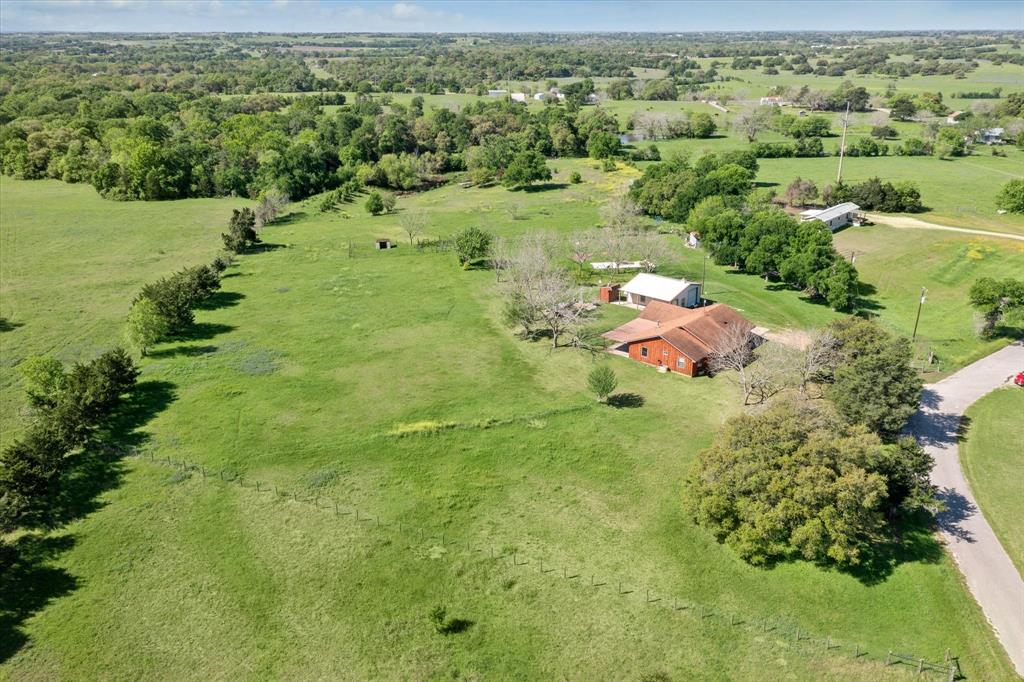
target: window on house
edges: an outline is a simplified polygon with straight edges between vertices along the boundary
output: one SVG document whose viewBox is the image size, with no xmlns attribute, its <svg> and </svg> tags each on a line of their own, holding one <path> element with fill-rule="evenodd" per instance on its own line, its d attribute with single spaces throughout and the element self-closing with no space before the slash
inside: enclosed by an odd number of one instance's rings
<svg viewBox="0 0 1024 682">
<path fill-rule="evenodd" d="M 648 349 L 646 346 L 642 346 L 640 350 L 640 353 L 642 357 L 648 357 Z"/>
<path fill-rule="evenodd" d="M 669 352 L 666 348 L 664 351 L 663 349 L 663 355 L 665 356 L 669 356 L 670 353 Z"/>
<path fill-rule="evenodd" d="M 677 359 L 677 368 L 682 369 L 684 369 L 686 365 L 686 359 L 681 357 Z"/>
</svg>

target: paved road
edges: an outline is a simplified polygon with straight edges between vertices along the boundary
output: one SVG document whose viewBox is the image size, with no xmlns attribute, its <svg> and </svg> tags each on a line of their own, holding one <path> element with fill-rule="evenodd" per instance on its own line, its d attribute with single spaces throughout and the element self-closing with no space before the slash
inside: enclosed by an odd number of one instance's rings
<svg viewBox="0 0 1024 682">
<path fill-rule="evenodd" d="M 957 432 L 961 416 L 970 405 L 989 392 L 1007 383 L 1018 372 L 1024 370 L 1024 341 L 1017 341 L 937 383 L 925 387 L 920 409 L 911 420 L 909 430 L 935 459 L 932 480 L 949 509 L 938 516 L 939 528 L 947 547 L 963 574 L 969 589 L 981 607 L 1011 659 L 1018 673 L 1024 676 L 1024 582 L 977 505 L 958 461 Z M 1020 434 L 1006 434 L 1019 439 Z"/>
<path fill-rule="evenodd" d="M 950 226 L 932 223 L 909 217 L 871 213 L 866 213 L 867 217 L 873 222 L 901 229 L 923 229 L 956 232 L 989 237 L 1010 239 L 1024 242 L 1024 236 L 1015 234 Z"/>
</svg>

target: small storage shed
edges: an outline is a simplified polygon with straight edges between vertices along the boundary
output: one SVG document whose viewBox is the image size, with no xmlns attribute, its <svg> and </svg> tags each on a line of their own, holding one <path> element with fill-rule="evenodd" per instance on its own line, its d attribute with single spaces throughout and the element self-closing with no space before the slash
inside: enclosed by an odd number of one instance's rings
<svg viewBox="0 0 1024 682">
<path fill-rule="evenodd" d="M 389 238 L 378 238 L 375 242 L 375 246 L 377 250 L 386 250 L 392 248 L 392 244 Z"/>
</svg>

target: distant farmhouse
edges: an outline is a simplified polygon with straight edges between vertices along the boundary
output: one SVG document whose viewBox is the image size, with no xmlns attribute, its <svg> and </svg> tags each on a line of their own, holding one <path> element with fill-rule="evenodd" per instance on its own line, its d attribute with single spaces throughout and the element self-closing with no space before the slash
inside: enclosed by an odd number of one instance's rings
<svg viewBox="0 0 1024 682">
<path fill-rule="evenodd" d="M 860 218 L 858 214 L 860 207 L 851 201 L 823 209 L 811 209 L 800 212 L 801 221 L 818 220 L 824 223 L 833 232 L 849 224 L 860 225 Z"/>
<path fill-rule="evenodd" d="M 511 100 L 517 102 L 523 103 L 527 103 L 528 99 L 528 95 L 526 93 L 518 92 L 513 92 L 510 96 Z"/>
<path fill-rule="evenodd" d="M 492 89 L 488 91 L 488 96 L 494 98 L 507 96 L 509 93 L 509 91 L 504 89 Z"/>
<path fill-rule="evenodd" d="M 700 284 L 681 279 L 676 279 L 648 273 L 639 273 L 620 289 L 626 296 L 626 302 L 636 307 L 644 307 L 653 302 L 662 302 L 686 308 L 694 307 L 700 303 L 701 299 Z"/>
<path fill-rule="evenodd" d="M 731 340 L 752 333 L 753 325 L 733 309 L 723 304 L 714 304 L 700 308 L 686 308 L 659 301 L 651 301 L 635 319 L 601 336 L 614 343 L 609 352 L 630 357 L 634 360 L 658 367 L 660 371 L 680 373 L 692 377 L 707 371 L 707 363 L 715 349 L 729 344 Z M 759 339 L 752 335 L 750 343 L 755 344 Z"/>
<path fill-rule="evenodd" d="M 790 104 L 785 99 L 779 96 L 766 96 L 760 98 L 760 106 L 783 106 Z"/>
</svg>

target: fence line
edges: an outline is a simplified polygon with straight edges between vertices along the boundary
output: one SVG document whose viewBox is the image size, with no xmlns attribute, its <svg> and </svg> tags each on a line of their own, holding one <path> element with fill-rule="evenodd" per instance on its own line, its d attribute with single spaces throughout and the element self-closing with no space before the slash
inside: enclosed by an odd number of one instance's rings
<svg viewBox="0 0 1024 682">
<path fill-rule="evenodd" d="M 889 666 L 902 665 L 913 667 L 916 673 L 940 673 L 950 682 L 963 678 L 958 657 L 952 656 L 947 648 L 944 663 L 932 663 L 921 657 L 887 650 L 885 657 L 872 657 L 866 647 L 856 643 L 844 643 L 828 635 L 821 637 L 780 618 L 748 617 L 735 611 L 714 609 L 704 604 L 661 593 L 646 587 L 642 590 L 628 580 L 599 578 L 594 573 L 586 574 L 563 565 L 545 565 L 544 559 L 522 556 L 518 549 L 496 548 L 496 542 L 473 543 L 446 538 L 445 533 L 429 531 L 397 521 L 386 521 L 379 515 L 370 515 L 353 505 L 318 495 L 305 495 L 280 489 L 277 485 L 258 480 L 246 481 L 243 475 L 225 469 L 211 470 L 183 459 L 156 456 L 151 450 L 132 449 L 129 456 L 174 468 L 178 471 L 200 473 L 205 481 L 214 478 L 281 499 L 332 513 L 338 518 L 351 517 L 355 523 L 399 533 L 418 542 L 435 541 L 445 548 L 461 548 L 466 552 L 496 561 L 506 561 L 508 565 L 528 571 L 537 570 L 540 575 L 597 590 L 609 586 L 620 597 L 635 595 L 642 598 L 645 605 L 690 615 L 702 623 L 708 621 L 732 627 L 744 627 L 749 631 L 763 635 L 770 632 L 804 647 L 804 654 L 813 651 L 837 655 L 845 653 L 860 661 L 871 661 Z"/>
</svg>

